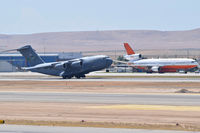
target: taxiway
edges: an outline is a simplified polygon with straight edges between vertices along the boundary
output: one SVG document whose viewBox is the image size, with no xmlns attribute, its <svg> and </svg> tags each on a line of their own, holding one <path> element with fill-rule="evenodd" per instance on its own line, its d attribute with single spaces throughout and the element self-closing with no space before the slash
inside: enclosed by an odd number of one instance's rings
<svg viewBox="0 0 200 133">
<path fill-rule="evenodd" d="M 47 123 L 51 121 L 48 125 L 53 125 L 55 121 L 66 122 L 74 121 L 79 123 L 83 119 L 90 122 L 113 122 L 132 123 L 140 124 L 142 123 L 153 124 L 148 127 L 155 127 L 152 129 L 157 129 L 157 124 L 161 124 L 158 129 L 170 129 L 191 130 L 195 131 L 200 129 L 199 124 L 200 100 L 200 75 L 191 73 L 187 74 L 137 74 L 99 73 L 91 73 L 84 79 L 63 79 L 59 77 L 48 76 L 35 73 L 26 72 L 24 73 L 0 73 L 0 106 L 1 104 L 0 117 L 3 119 L 7 119 L 12 124 L 24 124 L 22 120 L 28 120 L 31 122 L 36 123 L 43 120 Z M 0 132 L 10 132 L 17 131 L 22 132 L 24 131 L 29 132 L 26 128 L 31 128 L 31 126 L 23 126 L 19 130 L 19 126 L 13 127 L 10 125 L 6 125 L 4 129 L 0 127 Z M 140 133 L 151 132 L 161 132 L 154 130 L 136 130 L 106 129 L 99 129 L 99 132 L 116 132 L 116 130 L 122 132 L 136 132 Z M 47 130 L 32 130 L 36 133 L 40 133 L 42 131 L 49 133 L 58 131 L 62 132 L 61 127 L 53 129 L 52 127 L 47 127 Z M 63 129 L 65 133 L 67 131 L 76 133 L 73 128 L 70 127 Z M 84 128 L 80 131 L 89 132 L 93 132 L 91 128 Z M 181 123 L 181 126 L 176 127 L 176 123 Z M 186 93 L 181 92 L 182 89 L 186 89 Z M 161 131 L 167 133 L 172 131 Z M 163 124 L 164 126 L 160 128 Z"/>
<path fill-rule="evenodd" d="M 199 103 L 200 95 L 194 95 L 196 94 L 191 95 L 179 94 L 131 94 L 110 94 L 102 93 L 104 94 L 94 93 L 83 93 L 85 92 L 77 93 L 70 93 L 50 92 L 0 92 L 0 102 L 56 102 L 73 103 L 77 103 L 102 104 L 130 104 L 151 105 L 174 105 L 195 106 L 200 106 L 200 101 Z"/>
<path fill-rule="evenodd" d="M 32 126 L 14 125 L 2 125 L 0 129 L 0 133 L 67 133 L 65 132 L 72 133 L 78 133 L 82 132 L 89 133 L 117 133 L 115 132 L 122 133 L 157 133 L 193 133 L 195 132 L 185 131 L 178 131 L 160 130 L 151 130 L 133 129 L 126 129 L 108 128 L 100 128 L 76 127 L 57 127 L 39 126 Z M 194 133 L 198 133 L 200 132 L 196 132 Z"/>
</svg>

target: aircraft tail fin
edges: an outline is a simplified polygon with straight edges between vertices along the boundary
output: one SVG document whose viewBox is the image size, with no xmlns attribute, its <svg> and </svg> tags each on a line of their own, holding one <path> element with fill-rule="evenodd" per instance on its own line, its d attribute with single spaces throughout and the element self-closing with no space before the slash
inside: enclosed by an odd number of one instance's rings
<svg viewBox="0 0 200 133">
<path fill-rule="evenodd" d="M 38 64 L 44 63 L 45 62 L 41 59 L 40 55 L 39 57 L 38 55 L 35 51 L 30 45 L 25 45 L 27 46 L 24 46 L 16 50 L 18 51 L 24 56 L 26 60 L 29 64 L 30 66 L 34 66 Z"/>
<path fill-rule="evenodd" d="M 126 50 L 127 54 L 127 55 L 131 55 L 135 54 L 135 53 L 128 43 L 124 43 L 124 46 Z"/>
</svg>

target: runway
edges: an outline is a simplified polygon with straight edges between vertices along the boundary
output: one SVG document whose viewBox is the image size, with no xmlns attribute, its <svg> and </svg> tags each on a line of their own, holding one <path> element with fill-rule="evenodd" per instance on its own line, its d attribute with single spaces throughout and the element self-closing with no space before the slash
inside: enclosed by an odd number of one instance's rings
<svg viewBox="0 0 200 133">
<path fill-rule="evenodd" d="M 122 94 L 94 93 L 74 93 L 70 92 L 72 93 L 48 92 L 0 92 L 0 102 L 55 102 L 60 103 L 58 102 L 65 103 L 76 103 L 97 104 L 129 104 L 150 105 L 173 105 L 196 106 L 200 106 L 200 101 L 199 103 L 200 95 L 195 95 L 175 94 Z"/>
<path fill-rule="evenodd" d="M 124 82 L 122 81 L 135 82 L 200 82 L 200 79 L 194 78 L 187 78 L 189 79 L 185 78 L 186 79 L 182 78 L 147 78 L 149 77 L 145 78 L 111 78 L 113 77 L 105 78 L 92 78 L 78 79 L 72 78 L 74 79 L 62 79 L 58 77 L 59 78 L 39 78 L 41 77 L 35 78 L 31 78 L 33 77 L 27 78 L 20 78 L 16 77 L 18 78 L 1 78 L 0 81 L 98 81 L 96 82 L 103 81 L 111 82 L 113 81 L 117 81 Z"/>
<path fill-rule="evenodd" d="M 184 130 L 184 128 L 175 126 L 177 123 L 189 126 L 185 128 L 190 130 L 190 126 L 194 127 L 194 130 L 199 129 L 199 125 L 200 97 L 199 89 L 200 85 L 200 74 L 194 74 L 183 75 L 179 74 L 154 74 L 150 75 L 146 74 L 134 74 L 98 73 L 93 73 L 84 79 L 63 79 L 60 77 L 48 76 L 40 74 L 26 72 L 24 73 L 0 73 L 0 102 L 1 106 L 0 115 L 1 119 L 16 120 L 18 121 L 8 124 L 24 124 L 22 120 L 27 120 L 27 119 L 38 122 L 45 120 L 47 122 L 51 121 L 68 122 L 74 121 L 78 123 L 82 120 L 86 120 L 88 122 L 109 122 L 117 124 L 117 122 L 132 123 L 130 124 L 136 123 L 136 127 L 129 125 L 132 127 L 137 128 L 137 124 L 145 123 L 150 124 L 149 129 L 171 129 L 179 129 Z M 6 125 L 5 128 L 0 128 L 0 132 L 18 132 L 37 133 L 44 132 L 48 133 L 57 132 L 69 132 L 73 133 L 80 132 L 97 132 L 96 128 L 80 128 L 44 127 L 38 127 L 32 128 L 28 126 L 18 127 L 20 126 L 10 127 L 13 125 Z M 148 132 L 153 133 L 157 132 L 170 133 L 175 131 L 144 130 L 122 129 L 98 129 L 98 133 L 105 132 L 113 133 L 116 132 L 126 133 L 133 132 L 144 133 Z M 187 93 L 182 93 L 181 89 L 185 89 Z M 157 123 L 164 127 L 156 127 Z M 145 127 L 147 125 L 143 125 L 139 128 Z M 92 127 L 97 127 L 93 125 L 89 125 Z M 48 125 L 52 125 L 55 123 L 51 123 Z M 112 124 L 109 128 L 113 128 Z M 174 125 L 175 127 L 171 126 L 168 125 Z"/>
<path fill-rule="evenodd" d="M 109 128 L 100 128 L 82 127 L 57 127 L 39 126 L 33 126 L 15 125 L 1 125 L 0 128 L 0 133 L 67 133 L 65 132 L 70 133 L 134 133 L 132 132 L 137 133 L 194 133 L 194 132 L 187 131 L 183 131 L 163 130 L 152 130 L 134 129 L 127 129 Z M 195 132 L 195 133 L 199 133 L 200 132 Z"/>
<path fill-rule="evenodd" d="M 68 79 L 63 79 L 60 77 L 50 76 L 42 74 L 29 72 L 16 72 L 12 73 L 0 73 L 0 81 L 106 81 L 110 82 L 113 81 L 117 81 L 124 82 L 122 81 L 135 82 L 200 82 L 200 74 L 192 73 L 187 74 L 171 73 L 161 74 L 155 73 L 156 74 L 137 73 L 111 73 L 95 72 L 88 74 L 87 74 L 85 79 L 74 79 L 76 78 Z"/>
</svg>

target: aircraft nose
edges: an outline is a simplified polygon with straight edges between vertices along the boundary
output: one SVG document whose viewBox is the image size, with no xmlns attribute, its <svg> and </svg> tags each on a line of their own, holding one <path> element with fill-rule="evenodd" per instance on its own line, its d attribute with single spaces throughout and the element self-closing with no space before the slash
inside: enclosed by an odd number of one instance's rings
<svg viewBox="0 0 200 133">
<path fill-rule="evenodd" d="M 112 59 L 108 57 L 107 59 L 106 57 L 106 64 L 108 68 L 113 62 L 113 60 Z"/>
</svg>

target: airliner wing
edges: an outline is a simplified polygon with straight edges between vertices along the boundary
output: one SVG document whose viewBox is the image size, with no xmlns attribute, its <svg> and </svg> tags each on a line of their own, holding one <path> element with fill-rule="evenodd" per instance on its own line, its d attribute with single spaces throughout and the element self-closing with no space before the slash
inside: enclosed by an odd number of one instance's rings
<svg viewBox="0 0 200 133">
<path fill-rule="evenodd" d="M 121 61 L 117 60 L 113 60 L 114 62 L 119 63 L 127 64 L 131 62 Z"/>
</svg>

